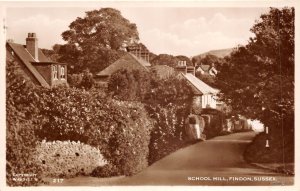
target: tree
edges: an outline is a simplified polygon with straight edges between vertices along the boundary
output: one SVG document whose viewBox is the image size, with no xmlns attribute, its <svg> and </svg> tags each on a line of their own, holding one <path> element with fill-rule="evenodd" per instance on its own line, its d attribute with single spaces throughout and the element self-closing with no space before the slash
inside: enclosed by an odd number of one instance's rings
<svg viewBox="0 0 300 191">
<path fill-rule="evenodd" d="M 284 147 L 293 147 L 294 125 L 294 17 L 294 8 L 282 8 L 284 9 L 271 8 L 269 13 L 261 15 L 260 20 L 250 29 L 255 35 L 246 46 L 240 46 L 226 59 L 226 63 L 221 67 L 217 77 L 218 85 L 221 90 L 221 99 L 232 106 L 233 111 L 253 119 L 258 119 L 272 129 L 270 130 L 273 147 L 281 148 Z M 286 155 L 279 156 L 279 160 L 284 160 L 288 158 L 292 158 L 293 153 L 285 153 Z"/>
<path fill-rule="evenodd" d="M 175 67 L 177 64 L 179 60 L 175 57 L 171 55 L 165 54 L 159 54 L 159 55 L 155 57 L 151 60 L 151 64 L 154 65 L 167 65 L 173 67 Z"/>
<path fill-rule="evenodd" d="M 220 58 L 216 56 L 211 54 L 208 54 L 203 57 L 197 56 L 192 58 L 192 61 L 194 65 L 199 65 L 201 64 L 206 65 L 210 65 L 214 64 L 214 65 L 216 68 L 224 62 L 224 58 Z"/>
<path fill-rule="evenodd" d="M 139 38 L 136 25 L 132 23 L 121 15 L 121 12 L 112 8 L 103 8 L 98 10 L 88 11 L 84 18 L 79 17 L 69 25 L 70 29 L 62 33 L 63 40 L 67 41 L 67 45 L 63 45 L 60 49 L 60 53 L 62 56 L 60 60 L 62 62 L 67 61 L 71 66 L 75 67 L 70 71 L 77 73 L 87 68 L 93 73 L 97 73 L 119 58 L 124 53 L 123 46 L 131 41 L 137 41 Z"/>
<path fill-rule="evenodd" d="M 175 68 L 178 64 L 179 61 L 186 61 L 186 65 L 188 66 L 192 66 L 193 65 L 191 60 L 187 57 L 182 55 L 176 56 L 165 54 L 159 54 L 159 55 L 155 57 L 151 60 L 151 64 L 154 65 L 167 65 Z"/>
<path fill-rule="evenodd" d="M 150 88 L 150 75 L 149 73 L 137 70 L 129 71 L 125 69 L 121 69 L 112 74 L 111 76 L 108 83 L 108 91 L 111 96 L 115 99 L 126 101 L 142 101 L 148 92 Z"/>
</svg>

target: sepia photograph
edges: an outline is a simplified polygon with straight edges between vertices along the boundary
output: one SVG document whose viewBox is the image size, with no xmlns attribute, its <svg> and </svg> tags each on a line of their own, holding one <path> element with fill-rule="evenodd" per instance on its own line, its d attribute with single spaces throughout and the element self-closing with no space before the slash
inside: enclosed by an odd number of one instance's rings
<svg viewBox="0 0 300 191">
<path fill-rule="evenodd" d="M 188 2 L 159 3 L 143 2 L 31 2 L 1 2 L 1 70 L 3 67 L 3 113 L 3 144 L 1 160 L 4 175 L 2 183 L 5 188 L 39 187 L 43 188 L 124 186 L 170 186 L 251 186 L 295 187 L 295 50 L 295 6 L 289 3 L 277 5 L 273 3 L 251 6 L 232 6 L 228 3 L 223 6 Z"/>
</svg>

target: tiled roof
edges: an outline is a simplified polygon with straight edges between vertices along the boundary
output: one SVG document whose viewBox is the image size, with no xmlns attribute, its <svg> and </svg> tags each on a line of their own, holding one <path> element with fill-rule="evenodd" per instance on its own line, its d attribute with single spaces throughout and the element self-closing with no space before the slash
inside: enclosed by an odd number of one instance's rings
<svg viewBox="0 0 300 191">
<path fill-rule="evenodd" d="M 25 49 L 25 46 L 20 44 L 12 43 L 8 42 L 10 43 L 7 43 L 15 53 L 20 60 L 22 61 L 29 71 L 30 71 L 40 84 L 41 85 L 45 87 L 50 87 L 49 85 L 39 72 L 36 69 L 32 64 L 31 62 L 36 62 L 29 52 Z M 44 62 L 49 62 L 50 60 L 44 55 L 40 49 L 38 51 L 38 55 L 39 61 Z"/>
<path fill-rule="evenodd" d="M 183 75 L 186 80 L 199 92 L 197 93 L 204 94 L 215 94 L 219 92 L 219 90 L 211 87 L 193 75 L 189 73 L 185 74 L 181 73 L 181 75 Z"/>
<path fill-rule="evenodd" d="M 118 70 L 123 69 L 133 70 L 138 69 L 142 69 L 146 71 L 149 71 L 148 66 L 152 66 L 148 62 L 142 59 L 137 58 L 137 57 L 130 53 L 127 53 L 115 62 L 110 65 L 106 68 L 95 75 L 98 76 L 109 76 Z"/>
<path fill-rule="evenodd" d="M 145 60 L 137 57 L 133 54 L 132 53 L 128 53 L 133 57 L 142 65 L 146 67 L 151 66 L 151 64 Z"/>
</svg>

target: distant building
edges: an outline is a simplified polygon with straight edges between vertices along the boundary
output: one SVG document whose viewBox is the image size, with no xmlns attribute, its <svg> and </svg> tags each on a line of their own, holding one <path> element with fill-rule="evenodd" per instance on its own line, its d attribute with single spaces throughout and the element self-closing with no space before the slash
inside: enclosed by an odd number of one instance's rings
<svg viewBox="0 0 300 191">
<path fill-rule="evenodd" d="M 194 95 L 193 100 L 193 102 L 194 106 L 198 106 L 200 108 L 212 108 L 217 109 L 218 102 L 217 101 L 217 97 L 216 97 L 219 90 L 211 87 L 195 76 L 195 67 L 191 66 L 186 66 L 186 64 L 184 61 L 180 61 L 177 66 L 176 71 L 177 72 L 179 77 L 182 79 L 186 80 L 188 84 L 192 87 Z"/>
<path fill-rule="evenodd" d="M 214 66 L 214 64 L 210 65 L 205 65 L 201 64 L 196 67 L 196 72 L 200 72 L 203 76 L 204 75 L 216 76 L 218 72 Z"/>
<path fill-rule="evenodd" d="M 67 68 L 66 64 L 54 62 L 45 56 L 42 51 L 38 47 L 38 40 L 35 33 L 28 33 L 28 37 L 26 39 L 26 45 L 17 44 L 11 41 L 7 41 L 6 46 L 6 59 L 18 63 L 19 70 L 21 74 L 24 78 L 33 82 L 33 84 L 38 85 L 49 88 L 53 87 L 57 85 L 66 84 L 67 86 Z"/>
<path fill-rule="evenodd" d="M 144 49 L 137 45 L 133 46 L 127 47 L 127 53 L 119 59 L 98 73 L 94 76 L 94 79 L 99 82 L 106 82 L 112 74 L 121 69 L 125 69 L 130 71 L 135 70 L 147 71 L 148 73 L 150 70 L 151 65 L 149 62 L 149 51 Z"/>
</svg>

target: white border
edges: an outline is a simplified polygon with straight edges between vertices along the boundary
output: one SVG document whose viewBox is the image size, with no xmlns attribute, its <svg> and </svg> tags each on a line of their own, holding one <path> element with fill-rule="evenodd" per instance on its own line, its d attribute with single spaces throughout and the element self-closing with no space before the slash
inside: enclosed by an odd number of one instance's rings
<svg viewBox="0 0 300 191">
<path fill-rule="evenodd" d="M 121 190 L 125 189 L 132 190 L 143 190 L 148 191 L 165 189 L 163 190 L 181 190 L 185 189 L 198 191 L 199 189 L 204 190 L 236 190 L 240 191 L 242 188 L 244 191 L 253 190 L 261 190 L 284 191 L 289 190 L 296 191 L 300 191 L 299 178 L 300 166 L 296 161 L 300 161 L 299 154 L 299 132 L 298 128 L 299 122 L 299 118 L 295 117 L 295 144 L 296 152 L 295 166 L 296 170 L 295 175 L 295 182 L 294 186 L 123 186 L 80 187 L 6 187 L 5 166 L 5 129 L 6 125 L 5 114 L 5 41 L 5 36 L 3 32 L 3 19 L 5 16 L 6 8 L 11 7 L 80 7 L 111 6 L 134 7 L 242 7 L 276 7 L 291 6 L 295 7 L 295 24 L 296 28 L 295 35 L 295 51 L 297 54 L 295 54 L 295 104 L 296 108 L 295 115 L 299 114 L 299 100 L 296 98 L 300 98 L 299 91 L 299 75 L 300 70 L 298 64 L 299 64 L 299 23 L 300 19 L 299 12 L 299 5 L 300 1 L 282 0 L 273 1 L 271 0 L 259 0 L 245 1 L 241 0 L 237 1 L 226 0 L 220 1 L 222 0 L 175 1 L 125 1 L 96 1 L 96 0 L 87 2 L 79 1 L 34 1 L 28 2 L 24 1 L 6 2 L 0 0 L 0 82 L 1 89 L 0 94 L 0 114 L 0 165 L 0 191 L 7 190 L 73 190 Z"/>
</svg>

